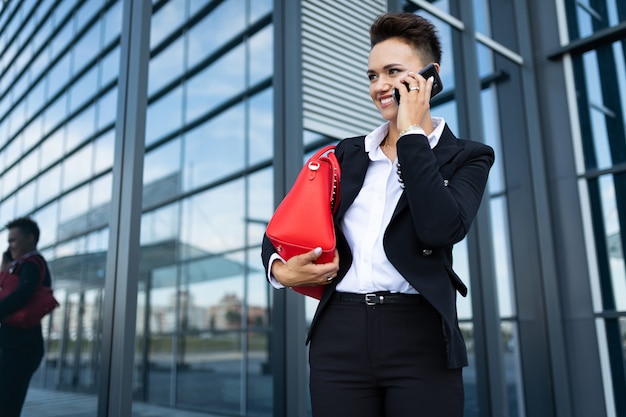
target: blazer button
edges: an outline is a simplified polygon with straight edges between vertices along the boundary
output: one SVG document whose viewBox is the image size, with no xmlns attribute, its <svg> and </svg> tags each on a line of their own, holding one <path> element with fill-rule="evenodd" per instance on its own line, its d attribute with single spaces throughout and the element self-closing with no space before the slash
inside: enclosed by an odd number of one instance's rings
<svg viewBox="0 0 626 417">
<path fill-rule="evenodd" d="M 424 249 L 422 253 L 423 253 L 424 256 L 430 256 L 432 254 L 432 250 L 428 249 Z"/>
</svg>

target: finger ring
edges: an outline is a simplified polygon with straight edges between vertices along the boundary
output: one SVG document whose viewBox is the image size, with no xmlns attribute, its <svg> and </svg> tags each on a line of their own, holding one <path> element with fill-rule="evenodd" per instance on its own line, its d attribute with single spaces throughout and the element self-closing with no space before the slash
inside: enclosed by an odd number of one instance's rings
<svg viewBox="0 0 626 417">
<path fill-rule="evenodd" d="M 327 279 L 328 282 L 332 281 L 334 277 L 331 275 L 332 276 L 328 276 Z"/>
<path fill-rule="evenodd" d="M 416 87 L 411 87 L 410 90 L 411 91 L 417 90 L 418 91 L 420 90 L 419 86 L 414 86 Z"/>
</svg>

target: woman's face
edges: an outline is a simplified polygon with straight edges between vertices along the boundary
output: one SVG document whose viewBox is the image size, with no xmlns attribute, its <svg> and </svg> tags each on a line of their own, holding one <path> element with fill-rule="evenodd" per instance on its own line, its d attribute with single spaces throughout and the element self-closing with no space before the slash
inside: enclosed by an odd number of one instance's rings
<svg viewBox="0 0 626 417">
<path fill-rule="evenodd" d="M 13 259 L 16 259 L 34 250 L 35 250 L 34 236 L 25 234 L 17 227 L 9 229 L 8 238 L 9 250 Z"/>
<path fill-rule="evenodd" d="M 422 63 L 419 57 L 411 46 L 398 38 L 391 38 L 375 45 L 370 52 L 367 72 L 370 83 L 370 95 L 372 100 L 381 113 L 382 117 L 386 120 L 395 120 L 397 113 L 398 107 L 393 97 L 393 90 L 402 86 L 401 81 L 405 76 L 408 71 L 418 72 L 428 63 Z"/>
</svg>

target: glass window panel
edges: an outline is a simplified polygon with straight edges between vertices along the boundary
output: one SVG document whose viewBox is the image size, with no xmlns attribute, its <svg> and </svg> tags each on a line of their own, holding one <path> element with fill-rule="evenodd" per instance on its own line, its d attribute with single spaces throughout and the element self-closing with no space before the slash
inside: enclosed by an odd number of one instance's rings
<svg viewBox="0 0 626 417">
<path fill-rule="evenodd" d="M 453 248 L 454 270 L 468 288 L 468 293 L 467 297 L 457 296 L 457 306 L 458 316 L 460 320 L 471 319 L 473 315 L 472 312 L 472 304 L 471 281 L 469 266 L 467 240 L 463 239 L 462 241 L 455 244 Z"/>
<path fill-rule="evenodd" d="M 150 47 L 152 49 L 168 35 L 180 26 L 183 22 L 185 18 L 186 0 L 170 0 L 167 4 L 158 10 L 152 17 Z"/>
<path fill-rule="evenodd" d="M 186 121 L 191 121 L 213 109 L 238 93 L 241 93 L 245 87 L 245 58 L 243 45 L 231 51 L 213 64 L 190 80 L 187 85 L 187 102 Z"/>
<path fill-rule="evenodd" d="M 79 29 L 83 27 L 92 17 L 97 14 L 103 4 L 103 0 L 87 0 L 81 7 L 76 14 L 76 24 Z"/>
<path fill-rule="evenodd" d="M 0 208 L 0 219 L 12 219 L 16 217 L 15 212 L 16 199 L 14 194 L 14 196 L 7 198 L 2 204 Z"/>
<path fill-rule="evenodd" d="M 48 50 L 46 49 L 39 54 L 31 65 L 31 74 L 33 79 L 37 78 L 42 72 L 48 68 L 49 62 L 49 57 Z M 44 82 L 39 83 L 43 86 Z"/>
<path fill-rule="evenodd" d="M 99 20 L 95 25 L 91 27 L 85 35 L 74 45 L 73 52 L 73 74 L 80 72 L 100 51 L 101 28 Z"/>
<path fill-rule="evenodd" d="M 37 198 L 37 204 L 42 204 L 57 196 L 60 192 L 61 188 L 61 166 L 57 165 L 42 175 L 38 177 Z"/>
<path fill-rule="evenodd" d="M 96 208 L 102 206 L 111 202 L 112 188 L 112 174 L 107 174 L 93 181 L 92 186 L 91 204 L 92 208 Z"/>
<path fill-rule="evenodd" d="M 507 203 L 504 197 L 490 199 L 491 222 L 493 245 L 493 259 L 495 260 L 496 284 L 498 296 L 496 301 L 499 305 L 499 309 L 500 317 L 504 317 L 511 318 L 516 312 L 513 279 L 511 272 L 511 264 L 510 237 L 508 228 Z"/>
<path fill-rule="evenodd" d="M 499 134 L 501 131 L 499 124 L 499 116 L 497 111 L 495 86 L 486 90 L 481 90 L 481 104 L 483 120 L 483 131 L 484 137 L 482 141 L 493 148 L 495 155 L 501 155 L 501 142 Z M 488 192 L 492 194 L 505 191 L 504 177 L 503 158 L 496 157 L 493 167 L 491 169 L 488 180 Z"/>
<path fill-rule="evenodd" d="M 273 170 L 271 167 L 247 176 L 248 186 L 248 205 L 249 245 L 261 244 L 265 229 L 274 210 L 273 193 Z"/>
<path fill-rule="evenodd" d="M 17 193 L 17 200 L 16 211 L 18 215 L 23 216 L 28 214 L 34 208 L 35 196 L 35 181 L 21 187 Z"/>
<path fill-rule="evenodd" d="M 183 73 L 184 67 L 184 39 L 180 38 L 173 43 L 155 57 L 150 60 L 149 67 L 148 89 L 149 96 Z"/>
<path fill-rule="evenodd" d="M 104 29 L 103 40 L 103 44 L 106 45 L 111 42 L 120 35 L 122 26 L 122 2 L 117 2 L 109 9 L 104 17 L 104 24 L 103 22 Z"/>
<path fill-rule="evenodd" d="M 69 80 L 70 74 L 70 66 L 71 62 L 69 54 L 67 54 L 59 61 L 58 61 L 50 71 L 47 77 L 48 79 L 48 89 L 47 98 L 51 98 L 62 88 L 66 85 Z"/>
<path fill-rule="evenodd" d="M 60 203 L 59 217 L 60 227 L 66 226 L 64 224 L 70 223 L 89 210 L 89 186 L 83 186 L 61 198 Z"/>
<path fill-rule="evenodd" d="M 54 162 L 59 160 L 63 152 L 63 146 L 65 133 L 65 129 L 61 128 L 56 131 L 43 142 L 41 146 L 41 168 L 44 169 Z"/>
<path fill-rule="evenodd" d="M 115 136 L 114 130 L 110 130 L 102 136 L 95 140 L 94 145 L 94 160 L 93 165 L 94 175 L 108 169 L 112 168 L 114 156 Z"/>
<path fill-rule="evenodd" d="M 23 150 L 29 150 L 34 146 L 41 140 L 42 136 L 42 129 L 43 123 L 41 117 L 37 117 L 30 122 L 23 132 Z"/>
<path fill-rule="evenodd" d="M 254 96 L 249 99 L 248 118 L 248 130 L 249 164 L 252 165 L 262 161 L 272 159 L 273 155 L 273 137 L 274 133 L 273 124 L 273 89 L 268 89 Z"/>
<path fill-rule="evenodd" d="M 39 149 L 37 148 L 22 158 L 19 164 L 19 174 L 20 182 L 24 183 L 32 178 L 36 175 L 38 171 L 39 161 Z"/>
<path fill-rule="evenodd" d="M 168 206 L 163 207 L 144 214 L 141 223 L 141 241 L 142 247 L 158 243 L 175 241 L 178 235 L 179 223 L 179 206 L 177 202 Z"/>
<path fill-rule="evenodd" d="M 16 165 L 2 175 L 2 179 L 3 195 L 6 196 L 12 193 L 19 185 L 19 165 Z"/>
<path fill-rule="evenodd" d="M 620 207 L 617 204 L 615 185 L 612 175 L 605 175 L 600 177 L 598 181 L 600 188 L 600 192 L 603 215 L 603 222 L 605 230 L 605 236 L 609 253 L 609 263 L 611 274 L 611 282 L 615 306 L 618 311 L 626 311 L 626 265 L 624 259 L 624 251 L 621 245 L 621 228 L 619 216 Z"/>
<path fill-rule="evenodd" d="M 103 128 L 106 126 L 115 122 L 117 114 L 117 95 L 118 91 L 117 88 L 114 88 L 108 92 L 104 95 L 98 99 L 97 124 L 96 126 L 98 130 Z"/>
<path fill-rule="evenodd" d="M 22 151 L 22 136 L 20 135 L 11 142 L 3 151 L 3 153 L 6 153 L 6 158 L 5 162 L 10 165 L 17 161 L 21 157 Z"/>
<path fill-rule="evenodd" d="M 146 145 L 153 143 L 167 134 L 181 127 L 182 123 L 182 88 L 178 87 L 149 106 L 147 111 L 146 134 Z"/>
<path fill-rule="evenodd" d="M 104 86 L 115 79 L 119 76 L 120 62 L 120 49 L 118 46 L 103 58 L 100 65 L 101 73 L 100 86 Z"/>
<path fill-rule="evenodd" d="M 90 143 L 66 159 L 63 164 L 63 175 L 62 186 L 63 190 L 67 190 L 80 183 L 88 179 L 91 175 L 91 163 L 93 156 L 93 144 Z"/>
<path fill-rule="evenodd" d="M 45 248 L 52 244 L 56 241 L 58 221 L 58 202 L 53 203 L 48 205 L 34 213 L 32 218 L 38 223 L 40 230 L 40 237 L 38 245 L 39 249 Z"/>
<path fill-rule="evenodd" d="M 144 184 L 148 184 L 153 183 L 160 179 L 179 174 L 180 170 L 180 161 L 181 143 L 180 139 L 176 139 L 165 144 L 147 153 L 145 157 L 143 178 Z"/>
<path fill-rule="evenodd" d="M 93 67 L 77 81 L 72 86 L 70 89 L 70 95 L 69 99 L 70 107 L 69 111 L 73 112 L 90 99 L 97 93 L 97 83 L 98 67 Z"/>
<path fill-rule="evenodd" d="M 43 134 L 47 134 L 59 124 L 67 115 L 67 94 L 63 94 L 45 111 L 44 120 L 44 129 Z"/>
<path fill-rule="evenodd" d="M 197 256 L 201 254 L 222 253 L 231 249 L 242 247 L 244 232 L 244 186 L 243 181 L 235 181 L 225 185 L 205 192 L 192 197 L 183 202 L 181 238 L 185 250 L 184 257 Z"/>
<path fill-rule="evenodd" d="M 464 368 L 462 373 L 465 396 L 464 416 L 469 417 L 480 416 L 480 409 L 478 393 L 477 369 L 475 345 L 475 339 L 473 323 L 469 322 L 460 322 L 459 326 L 463 335 L 467 349 L 468 362 L 468 366 Z"/>
<path fill-rule="evenodd" d="M 191 28 L 188 35 L 189 44 L 188 67 L 193 67 L 203 60 L 225 43 L 241 32 L 245 29 L 245 13 L 240 12 L 246 8 L 243 0 L 228 0 L 223 2 L 200 22 Z M 239 68 L 244 68 L 242 60 Z M 209 32 L 212 36 L 206 36 Z M 228 71 L 235 69 L 230 67 Z"/>
<path fill-rule="evenodd" d="M 65 151 L 68 152 L 72 150 L 82 143 L 82 142 L 95 132 L 95 106 L 91 106 L 85 110 L 71 120 L 67 125 L 67 134 L 66 138 Z"/>
<path fill-rule="evenodd" d="M 504 364 L 505 378 L 508 409 L 508 416 L 513 417 L 524 416 L 522 384 L 521 364 L 520 363 L 519 340 L 516 322 L 510 321 L 503 321 L 501 324 L 501 333 Z"/>
<path fill-rule="evenodd" d="M 600 77 L 594 76 L 599 73 L 597 55 L 595 51 L 587 53 L 583 57 L 584 65 L 586 74 L 594 74 L 594 75 L 585 77 L 589 108 L 589 113 L 592 126 L 591 127 L 592 137 L 595 153 L 596 167 L 587 167 L 590 168 L 607 168 L 612 166 L 612 159 L 606 123 L 606 115 L 601 92 Z M 580 110 L 585 112 L 585 109 Z"/>
<path fill-rule="evenodd" d="M 250 76 L 249 85 L 253 85 L 273 75 L 273 52 L 274 48 L 273 39 L 273 28 L 270 26 L 257 33 L 253 38 L 250 39 L 249 52 L 250 56 L 249 61 L 250 68 L 249 75 Z"/>
<path fill-rule="evenodd" d="M 250 23 L 254 22 L 268 13 L 272 12 L 273 4 L 273 0 L 248 0 L 248 5 L 250 9 L 249 14 L 250 12 Z"/>
<path fill-rule="evenodd" d="M 240 105 L 220 115 L 216 118 L 188 133 L 185 139 L 185 150 L 183 166 L 184 172 L 183 186 L 185 190 L 192 189 L 243 168 L 245 164 L 245 148 L 243 126 L 241 122 L 244 118 L 243 111 L 243 106 Z"/>
</svg>

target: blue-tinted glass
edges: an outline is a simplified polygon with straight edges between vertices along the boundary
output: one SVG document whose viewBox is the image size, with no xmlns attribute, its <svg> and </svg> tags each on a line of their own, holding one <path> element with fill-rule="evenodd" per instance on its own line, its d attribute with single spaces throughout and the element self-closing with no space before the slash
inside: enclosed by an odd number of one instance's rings
<svg viewBox="0 0 626 417">
<path fill-rule="evenodd" d="M 100 86 L 104 86 L 119 76 L 120 64 L 120 49 L 121 48 L 117 47 L 103 58 L 100 65 L 101 69 Z"/>
<path fill-rule="evenodd" d="M 103 0 L 87 0 L 80 8 L 76 14 L 76 23 L 78 30 L 82 29 L 85 24 L 99 12 L 100 8 L 104 2 Z"/>
<path fill-rule="evenodd" d="M 63 151 L 65 132 L 65 128 L 61 128 L 63 129 L 59 129 L 46 139 L 41 146 L 41 158 L 40 165 L 42 169 L 46 168 L 51 164 L 57 161 L 61 158 Z"/>
<path fill-rule="evenodd" d="M 152 17 L 151 28 L 150 48 L 154 48 L 156 46 L 166 37 L 181 26 L 184 21 L 186 8 L 185 5 L 186 0 L 169 0 L 162 8 L 158 9 Z"/>
<path fill-rule="evenodd" d="M 67 123 L 67 132 L 65 148 L 66 152 L 70 151 L 85 141 L 89 136 L 93 135 L 95 128 L 95 106 L 90 106 Z"/>
<path fill-rule="evenodd" d="M 44 134 L 50 133 L 52 129 L 57 127 L 62 120 L 67 116 L 67 94 L 63 94 L 52 104 L 47 108 L 44 114 Z"/>
<path fill-rule="evenodd" d="M 465 395 L 464 417 L 477 417 L 481 416 L 480 411 L 480 407 L 478 393 L 477 371 L 476 354 L 474 347 L 476 344 L 473 323 L 469 322 L 461 322 L 459 326 L 462 332 L 467 348 L 468 362 L 468 366 L 463 369 L 463 380 Z"/>
<path fill-rule="evenodd" d="M 107 45 L 111 42 L 121 34 L 122 20 L 122 3 L 123 2 L 119 1 L 109 9 L 104 17 L 103 27 L 104 25 L 103 45 Z"/>
<path fill-rule="evenodd" d="M 178 215 L 180 211 L 178 207 L 179 203 L 175 203 L 143 214 L 141 222 L 141 236 L 140 238 L 142 247 L 152 244 L 168 241 L 174 241 L 178 235 L 179 221 Z"/>
<path fill-rule="evenodd" d="M 26 127 L 23 132 L 23 146 L 24 150 L 28 150 L 35 145 L 41 140 L 42 136 L 42 129 L 43 125 L 41 117 L 37 117 L 30 122 Z"/>
<path fill-rule="evenodd" d="M 180 177 L 180 164 L 181 142 L 178 138 L 165 144 L 153 150 L 146 154 L 144 162 L 144 169 L 143 180 L 144 184 L 153 184 L 162 179 L 168 177 Z M 175 183 L 180 184 L 179 178 Z"/>
<path fill-rule="evenodd" d="M 77 152 L 65 159 L 63 165 L 63 177 L 62 186 L 63 190 L 67 190 L 80 183 L 88 179 L 92 174 L 93 147 L 92 143 L 82 148 Z"/>
<path fill-rule="evenodd" d="M 57 165 L 40 176 L 38 178 L 37 196 L 36 199 L 38 205 L 44 204 L 58 195 L 61 189 L 61 165 Z"/>
<path fill-rule="evenodd" d="M 36 149 L 21 158 L 19 165 L 19 177 L 22 184 L 33 178 L 38 172 L 39 162 L 39 151 L 40 150 Z"/>
<path fill-rule="evenodd" d="M 243 180 L 238 180 L 194 196 L 184 201 L 182 211 L 181 241 L 198 254 L 222 253 L 232 249 L 240 248 L 243 244 L 244 228 L 245 223 L 244 184 Z"/>
<path fill-rule="evenodd" d="M 189 122 L 213 109 L 217 106 L 245 89 L 245 52 L 242 45 L 231 51 L 208 68 L 203 71 L 190 80 L 187 84 L 187 108 L 185 120 Z"/>
<path fill-rule="evenodd" d="M 117 88 L 114 88 L 102 96 L 98 99 L 97 110 L 97 121 L 96 128 L 101 129 L 105 127 L 114 123 L 117 115 L 117 101 L 118 97 L 117 95 L 118 91 Z"/>
<path fill-rule="evenodd" d="M 27 215 L 31 212 L 34 207 L 35 195 L 35 181 L 28 184 L 20 187 L 17 193 L 17 197 L 16 212 L 18 216 L 23 216 Z"/>
<path fill-rule="evenodd" d="M 149 80 L 148 90 L 150 95 L 174 79 L 182 74 L 184 67 L 184 39 L 180 38 L 170 45 L 155 57 L 150 60 L 149 67 Z"/>
<path fill-rule="evenodd" d="M 185 136 L 183 185 L 185 190 L 193 189 L 244 168 L 245 161 L 244 124 L 240 122 L 244 119 L 243 107 L 241 105 L 222 114 L 203 125 L 191 131 Z"/>
<path fill-rule="evenodd" d="M 73 33 L 74 35 L 73 27 L 72 23 L 64 25 L 60 32 L 58 32 L 51 42 L 50 47 L 51 52 L 52 56 L 56 56 L 60 54 L 67 47 L 71 40 Z"/>
<path fill-rule="evenodd" d="M 250 9 L 250 24 L 269 13 L 271 13 L 273 9 L 273 0 L 248 0 L 248 6 Z"/>
<path fill-rule="evenodd" d="M 76 82 L 72 86 L 70 90 L 70 107 L 69 111 L 72 112 L 76 111 L 81 105 L 85 104 L 88 100 L 92 99 L 93 95 L 97 93 L 97 86 L 98 66 L 93 67 Z"/>
<path fill-rule="evenodd" d="M 64 225 L 66 230 L 72 226 L 72 221 L 76 220 L 81 215 L 85 213 L 89 210 L 89 186 L 84 186 L 61 197 L 59 215 L 60 227 L 62 229 Z"/>
<path fill-rule="evenodd" d="M 40 238 L 37 246 L 42 249 L 52 244 L 56 241 L 56 235 L 58 223 L 58 203 L 54 202 L 39 210 L 33 214 L 33 219 L 37 222 L 40 229 Z"/>
<path fill-rule="evenodd" d="M 69 80 L 70 72 L 70 66 L 71 60 L 69 54 L 65 54 L 61 60 L 56 63 L 49 73 L 48 77 L 48 87 L 47 98 L 51 98 L 63 87 L 64 87 Z"/>
<path fill-rule="evenodd" d="M 193 67 L 212 53 L 221 46 L 230 40 L 237 34 L 243 31 L 245 27 L 245 15 L 241 11 L 246 9 L 243 0 L 227 0 L 221 4 L 210 14 L 189 30 L 188 37 L 189 50 L 188 57 L 188 66 Z M 227 71 L 237 70 L 232 68 Z"/>
<path fill-rule="evenodd" d="M 253 85 L 273 75 L 273 51 L 274 47 L 273 42 L 273 28 L 270 26 L 257 33 L 249 42 L 249 65 L 250 69 L 249 74 L 249 85 Z"/>
<path fill-rule="evenodd" d="M 507 214 L 507 202 L 504 196 L 490 199 L 491 222 L 493 245 L 495 264 L 496 279 L 495 283 L 498 295 L 497 300 L 499 309 L 500 317 L 504 317 L 509 318 L 516 314 L 513 278 L 511 275 L 511 268 L 510 261 L 511 257 L 510 246 L 510 237 L 508 228 L 509 220 Z"/>
<path fill-rule="evenodd" d="M 101 49 L 101 45 L 100 41 L 101 37 L 101 27 L 99 22 L 92 26 L 89 30 L 73 47 L 73 62 L 72 64 L 73 74 L 76 74 L 83 70 L 85 66 L 97 56 Z"/>
<path fill-rule="evenodd" d="M 501 332 L 503 352 L 505 377 L 507 401 L 508 405 L 508 416 L 513 417 L 524 416 L 522 400 L 523 398 L 522 387 L 522 376 L 519 352 L 519 340 L 516 322 L 510 321 L 501 321 Z"/>
<path fill-rule="evenodd" d="M 273 90 L 269 89 L 254 96 L 249 99 L 248 115 L 248 123 L 249 127 L 248 132 L 249 164 L 254 164 L 261 161 L 271 159 L 273 154 L 273 136 L 274 132 L 273 123 Z"/>
<path fill-rule="evenodd" d="M 146 134 L 146 145 L 148 145 L 156 141 L 156 140 L 181 127 L 182 123 L 182 88 L 178 87 L 149 106 L 147 111 Z"/>
<path fill-rule="evenodd" d="M 102 136 L 96 139 L 94 143 L 94 166 L 93 164 L 94 174 L 97 174 L 105 170 L 112 168 L 114 156 L 114 146 L 115 134 L 114 130 L 110 130 Z"/>
</svg>

